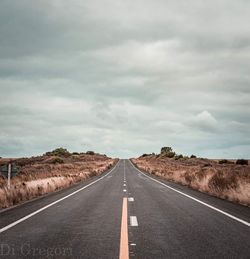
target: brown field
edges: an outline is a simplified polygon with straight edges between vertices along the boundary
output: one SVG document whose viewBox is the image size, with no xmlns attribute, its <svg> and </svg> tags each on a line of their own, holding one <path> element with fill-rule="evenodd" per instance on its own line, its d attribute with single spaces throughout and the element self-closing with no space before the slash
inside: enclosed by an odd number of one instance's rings
<svg viewBox="0 0 250 259">
<path fill-rule="evenodd" d="M 73 184 L 87 179 L 93 176 L 99 175 L 111 167 L 116 163 L 117 159 L 112 159 L 100 154 L 84 154 L 82 153 L 78 155 L 69 154 L 56 156 L 52 155 L 45 155 L 37 157 L 14 159 L 0 159 L 0 165 L 8 163 L 10 161 L 14 162 L 20 169 L 20 173 L 15 177 L 11 179 L 11 188 L 7 190 L 7 180 L 0 175 L 0 208 L 5 208 L 33 198 L 45 194 L 67 187 Z"/>
<path fill-rule="evenodd" d="M 250 206 L 250 165 L 236 165 L 234 160 L 232 160 L 225 164 L 219 164 L 219 160 L 213 160 L 198 158 L 182 158 L 178 159 L 165 157 L 160 155 L 149 155 L 144 157 L 140 157 L 136 159 L 132 159 L 133 163 L 139 168 L 149 173 L 163 178 L 172 181 L 185 185 L 202 192 L 245 205 Z"/>
</svg>

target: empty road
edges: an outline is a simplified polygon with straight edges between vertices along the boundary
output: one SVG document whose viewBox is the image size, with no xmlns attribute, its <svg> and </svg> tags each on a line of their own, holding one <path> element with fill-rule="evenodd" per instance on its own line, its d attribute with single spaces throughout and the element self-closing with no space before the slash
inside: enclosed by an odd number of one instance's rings
<svg viewBox="0 0 250 259">
<path fill-rule="evenodd" d="M 129 160 L 120 160 L 114 168 L 105 174 L 69 188 L 0 212 L 0 258 L 100 258 L 119 258 L 123 259 L 132 258 L 226 258 L 250 258 L 250 208 L 228 202 L 190 189 L 184 186 L 158 179 L 141 172 L 134 167 Z"/>
</svg>

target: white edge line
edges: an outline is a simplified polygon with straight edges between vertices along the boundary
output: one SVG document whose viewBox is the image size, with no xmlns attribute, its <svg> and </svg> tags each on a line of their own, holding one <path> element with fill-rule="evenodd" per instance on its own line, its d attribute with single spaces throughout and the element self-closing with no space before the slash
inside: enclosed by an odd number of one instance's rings
<svg viewBox="0 0 250 259">
<path fill-rule="evenodd" d="M 85 186 L 57 200 L 37 210 L 32 213 L 31 213 L 12 223 L 0 229 L 0 233 L 2 233 L 11 228 L 24 221 L 50 207 L 66 199 L 83 190 L 94 184 L 99 181 L 106 177 L 112 172 L 115 170 L 120 161 L 119 159 L 119 161 L 111 171 L 105 175 Z"/>
<path fill-rule="evenodd" d="M 147 175 L 142 172 L 137 168 L 135 167 L 133 163 L 129 160 L 133 167 L 142 174 L 146 177 L 168 188 L 176 192 L 193 200 L 199 203 L 216 211 L 224 215 L 241 223 L 249 227 L 250 227 L 250 223 L 239 218 L 221 210 L 200 200 L 182 192 L 159 181 Z"/>
</svg>

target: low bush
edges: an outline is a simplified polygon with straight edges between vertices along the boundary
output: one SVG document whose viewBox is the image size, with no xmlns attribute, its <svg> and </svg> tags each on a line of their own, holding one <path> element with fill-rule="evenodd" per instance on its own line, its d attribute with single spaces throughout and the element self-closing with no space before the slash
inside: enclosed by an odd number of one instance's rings
<svg viewBox="0 0 250 259">
<path fill-rule="evenodd" d="M 64 160 L 63 159 L 59 157 L 56 157 L 50 161 L 52 164 L 63 164 L 64 162 Z"/>
<path fill-rule="evenodd" d="M 95 155 L 95 152 L 93 151 L 87 151 L 86 154 L 91 155 Z"/>
<path fill-rule="evenodd" d="M 221 172 L 217 172 L 219 173 L 214 174 L 209 181 L 208 185 L 209 187 L 214 189 L 220 192 L 226 190 L 232 189 L 236 189 L 238 184 L 238 183 L 237 179 L 235 175 L 225 175 Z"/>
<path fill-rule="evenodd" d="M 229 161 L 227 159 L 223 159 L 219 161 L 219 164 L 227 164 Z"/>
<path fill-rule="evenodd" d="M 198 158 L 196 156 L 192 154 L 190 157 L 191 158 Z"/>
<path fill-rule="evenodd" d="M 185 180 L 188 185 L 192 185 L 190 184 L 195 180 L 195 176 L 192 175 L 188 173 L 185 173 L 184 176 Z"/>
<path fill-rule="evenodd" d="M 173 152 L 172 148 L 170 147 L 162 147 L 161 150 L 161 154 L 164 154 L 168 153 Z"/>
<path fill-rule="evenodd" d="M 174 152 L 169 152 L 169 153 L 165 155 L 170 158 L 171 158 L 175 157 L 176 153 Z"/>
<path fill-rule="evenodd" d="M 68 150 L 61 147 L 62 148 L 58 148 L 52 151 L 45 153 L 46 156 L 56 156 L 65 157 L 69 157 L 71 154 Z"/>
<path fill-rule="evenodd" d="M 248 165 L 248 160 L 244 159 L 238 159 L 236 162 L 237 165 Z"/>
<path fill-rule="evenodd" d="M 176 155 L 175 158 L 175 160 L 178 160 L 184 157 L 183 156 L 181 153 L 180 155 Z"/>
<path fill-rule="evenodd" d="M 161 156 L 168 157 L 169 158 L 173 158 L 176 154 L 172 149 L 171 147 L 162 147 L 161 150 Z"/>
</svg>

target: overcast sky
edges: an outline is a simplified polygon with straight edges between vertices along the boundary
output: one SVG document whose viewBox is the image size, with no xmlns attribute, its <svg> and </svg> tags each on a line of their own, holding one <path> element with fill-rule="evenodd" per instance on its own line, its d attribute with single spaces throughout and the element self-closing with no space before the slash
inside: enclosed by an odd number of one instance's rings
<svg viewBox="0 0 250 259">
<path fill-rule="evenodd" d="M 207 1 L 191 0 L 187 1 L 163 0 L 0 0 L 0 156 L 11 157 L 26 156 L 40 154 L 60 146 L 66 147 L 71 151 L 83 151 L 92 150 L 116 157 L 131 157 L 150 152 L 158 152 L 162 146 L 171 146 L 179 153 L 214 158 L 250 158 L 250 0 L 213 0 Z"/>
</svg>

